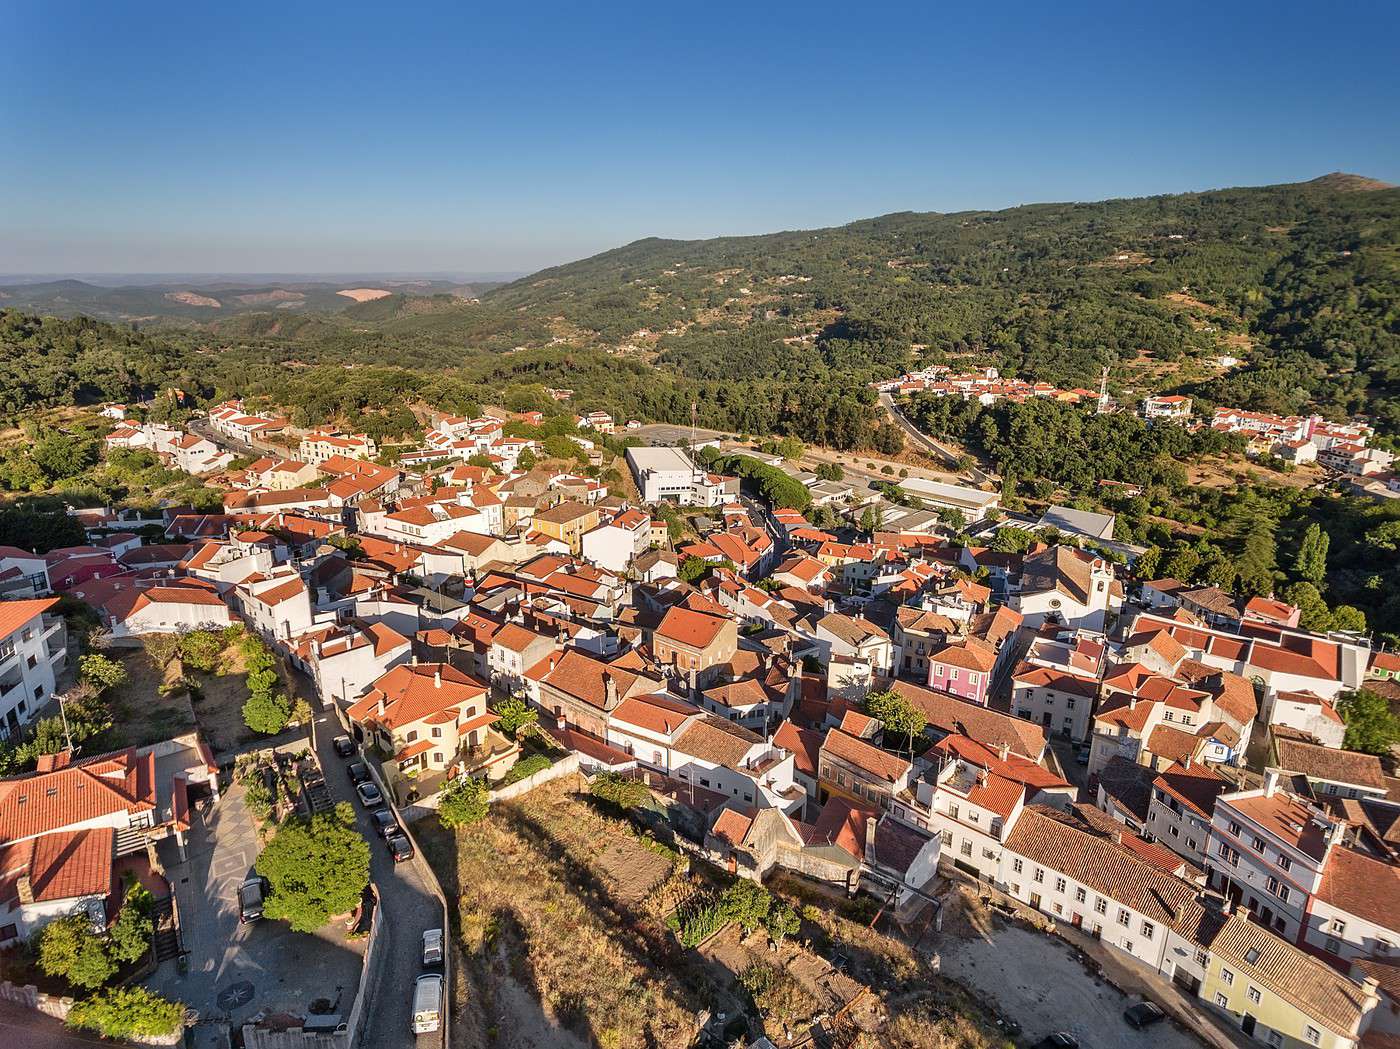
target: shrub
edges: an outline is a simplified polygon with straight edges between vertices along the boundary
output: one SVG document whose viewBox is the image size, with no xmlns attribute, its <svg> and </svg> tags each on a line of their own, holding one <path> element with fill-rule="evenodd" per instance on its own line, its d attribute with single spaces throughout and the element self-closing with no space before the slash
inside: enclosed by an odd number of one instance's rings
<svg viewBox="0 0 1400 1049">
<path fill-rule="evenodd" d="M 519 698 L 509 696 L 496 708 L 500 718 L 496 724 L 497 728 L 514 738 L 521 728 L 538 722 L 538 711 Z"/>
<path fill-rule="evenodd" d="M 486 816 L 489 808 L 489 788 L 484 781 L 470 778 L 455 783 L 443 792 L 438 811 L 440 820 L 445 827 L 455 829 L 471 825 L 478 822 Z"/>
<path fill-rule="evenodd" d="M 590 786 L 590 795 L 614 804 L 623 809 L 633 808 L 643 805 L 648 799 L 650 793 L 644 783 L 616 773 L 604 772 L 595 777 Z"/>
<path fill-rule="evenodd" d="M 784 902 L 775 902 L 769 911 L 764 922 L 764 926 L 774 941 L 781 943 L 787 936 L 796 934 L 800 930 L 801 920 L 795 909 L 790 905 Z"/>
<path fill-rule="evenodd" d="M 79 676 L 89 683 L 99 692 L 120 686 L 128 680 L 128 675 L 123 663 L 98 653 L 90 653 L 81 657 L 79 661 Z"/>
<path fill-rule="evenodd" d="M 549 758 L 543 755 L 535 754 L 517 762 L 503 779 L 503 784 L 507 785 L 518 782 L 550 767 L 553 763 Z"/>
<path fill-rule="evenodd" d="M 75 1003 L 65 1021 L 69 1027 L 94 1031 L 106 1038 L 154 1037 L 171 1035 L 183 1024 L 184 1008 L 179 1003 L 169 1001 L 139 985 L 112 989 Z"/>
<path fill-rule="evenodd" d="M 129 895 L 108 932 L 108 951 L 118 964 L 131 964 L 140 959 L 151 945 L 154 928 L 152 919 L 142 910 L 142 901 L 139 896 Z"/>
</svg>

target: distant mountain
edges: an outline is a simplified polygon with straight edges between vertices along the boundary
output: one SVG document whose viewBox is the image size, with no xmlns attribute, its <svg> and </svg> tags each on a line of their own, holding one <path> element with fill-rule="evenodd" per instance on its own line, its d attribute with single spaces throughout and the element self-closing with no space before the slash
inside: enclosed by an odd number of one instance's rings
<svg viewBox="0 0 1400 1049">
<path fill-rule="evenodd" d="M 0 307 L 10 307 L 63 317 L 86 316 L 110 321 L 144 323 L 162 321 L 207 322 L 233 315 L 267 311 L 288 312 L 344 312 L 365 300 L 389 297 L 449 296 L 460 300 L 473 299 L 498 286 L 499 282 L 464 283 L 434 279 L 396 278 L 377 281 L 357 278 L 346 282 L 289 281 L 262 283 L 217 280 L 204 283 L 160 282 L 112 286 L 71 279 L 0 284 Z"/>
</svg>

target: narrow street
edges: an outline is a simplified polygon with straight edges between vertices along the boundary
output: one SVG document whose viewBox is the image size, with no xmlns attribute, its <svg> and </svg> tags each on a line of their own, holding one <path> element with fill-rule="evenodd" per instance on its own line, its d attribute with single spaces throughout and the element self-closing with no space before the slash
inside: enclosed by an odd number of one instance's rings
<svg viewBox="0 0 1400 1049">
<path fill-rule="evenodd" d="M 881 392 L 878 400 L 895 421 L 916 444 L 946 464 L 955 471 L 959 469 L 957 455 L 915 427 L 896 405 L 892 397 L 887 393 Z M 974 464 L 966 472 L 971 482 L 978 485 L 993 483 L 995 478 Z"/>
<path fill-rule="evenodd" d="M 369 1000 L 358 1043 L 368 1049 L 408 1046 L 437 1049 L 445 1044 L 446 1026 L 435 1034 L 415 1037 L 411 1031 L 412 998 L 415 978 L 420 974 L 422 934 L 430 928 L 443 928 L 444 912 L 429 872 L 415 841 L 415 858 L 395 865 L 384 843 L 373 830 L 364 807 L 355 797 L 345 768 L 347 761 L 335 754 L 332 741 L 342 730 L 333 712 L 325 711 L 317 715 L 315 733 L 316 747 L 333 800 L 350 802 L 355 807 L 359 829 L 371 846 L 371 877 L 380 895 L 380 958 L 367 975 Z"/>
</svg>

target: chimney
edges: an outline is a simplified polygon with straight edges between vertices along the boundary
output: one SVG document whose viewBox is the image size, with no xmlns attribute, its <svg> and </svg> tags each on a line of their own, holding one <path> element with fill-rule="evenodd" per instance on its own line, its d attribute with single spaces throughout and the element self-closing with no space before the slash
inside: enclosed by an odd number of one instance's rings
<svg viewBox="0 0 1400 1049">
<path fill-rule="evenodd" d="M 1129 709 L 1131 710 L 1135 709 L 1137 698 L 1136 694 L 1129 694 Z"/>
<path fill-rule="evenodd" d="M 31 880 L 27 870 L 18 877 L 16 888 L 18 899 L 21 904 L 34 904 L 34 898 Z"/>
<path fill-rule="evenodd" d="M 1263 788 L 1264 792 L 1264 797 L 1272 797 L 1277 790 L 1279 779 L 1279 774 L 1277 770 L 1268 770 L 1265 775 Z"/>
<path fill-rule="evenodd" d="M 608 671 L 604 671 L 602 676 L 605 695 L 605 708 L 610 709 L 616 705 L 618 699 L 616 683 L 612 674 Z"/>
<path fill-rule="evenodd" d="M 434 674 L 434 688 L 441 688 L 442 683 L 441 664 L 439 664 L 435 667 Z"/>
<path fill-rule="evenodd" d="M 1192 760 L 1192 755 L 1188 752 L 1182 763 L 1184 769 L 1188 770 L 1191 768 Z"/>
<path fill-rule="evenodd" d="M 1004 762 L 1008 760 L 1009 754 L 1009 744 L 1004 741 L 998 746 L 997 750 L 999 758 Z"/>
<path fill-rule="evenodd" d="M 876 832 L 878 821 L 876 817 L 867 817 L 866 821 L 865 850 L 867 858 L 872 857 L 874 853 Z"/>
</svg>

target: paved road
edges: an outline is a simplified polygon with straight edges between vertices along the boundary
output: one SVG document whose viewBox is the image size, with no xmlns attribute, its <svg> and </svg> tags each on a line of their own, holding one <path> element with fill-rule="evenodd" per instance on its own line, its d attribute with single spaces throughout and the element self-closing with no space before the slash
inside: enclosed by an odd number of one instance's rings
<svg viewBox="0 0 1400 1049">
<path fill-rule="evenodd" d="M 411 1032 L 412 996 L 414 981 L 421 971 L 421 945 L 423 931 L 443 926 L 443 910 L 424 862 L 420 858 L 396 865 L 368 822 L 365 808 L 354 798 L 345 769 L 346 762 L 334 753 L 332 741 L 341 731 L 334 713 L 322 712 L 316 719 L 317 752 L 325 772 L 327 784 L 335 800 L 354 803 L 361 831 L 371 843 L 371 875 L 381 897 L 381 949 L 383 961 L 370 986 L 370 1003 L 359 1044 L 370 1049 L 417 1045 L 417 1049 L 440 1049 L 445 1031 L 416 1038 Z"/>
<path fill-rule="evenodd" d="M 915 427 L 896 405 L 892 397 L 883 391 L 879 396 L 880 402 L 897 423 L 916 444 L 951 467 L 955 472 L 959 469 L 957 455 Z M 994 480 L 992 476 L 974 465 L 966 471 L 973 482 L 978 485 L 990 483 Z"/>
</svg>

